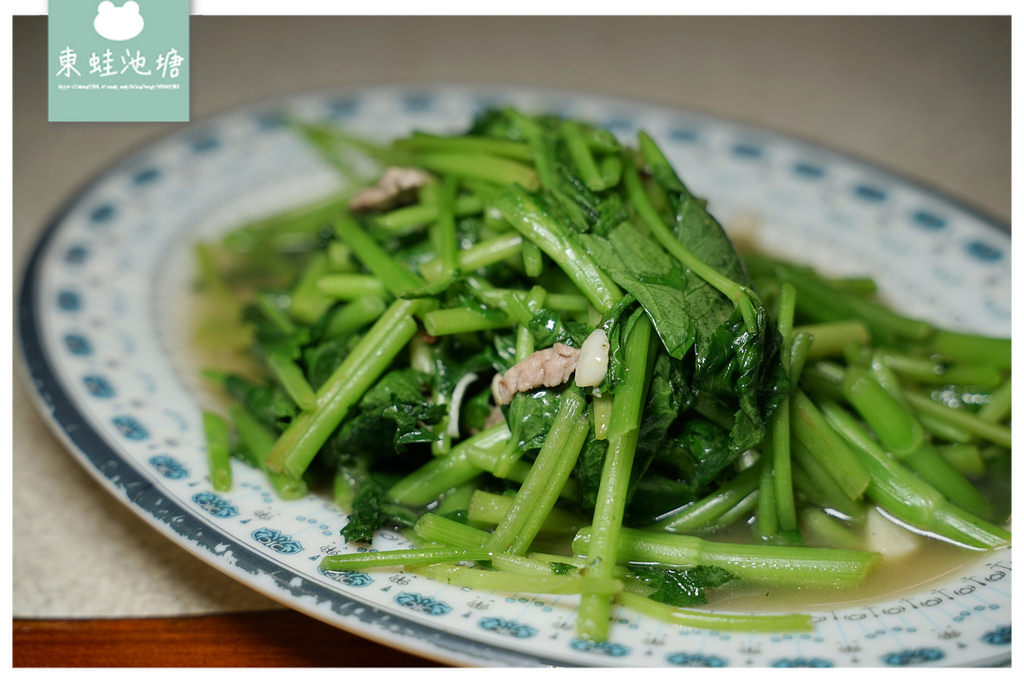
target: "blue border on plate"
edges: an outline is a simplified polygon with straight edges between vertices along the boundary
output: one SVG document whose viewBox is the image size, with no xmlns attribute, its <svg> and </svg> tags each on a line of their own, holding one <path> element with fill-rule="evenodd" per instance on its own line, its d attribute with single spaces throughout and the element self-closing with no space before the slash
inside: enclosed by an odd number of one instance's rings
<svg viewBox="0 0 1024 683">
<path fill-rule="evenodd" d="M 390 633 L 399 635 L 401 640 L 367 638 L 437 661 L 438 653 L 413 646 L 418 642 L 425 642 L 436 648 L 484 662 L 507 666 L 565 666 L 566 662 L 531 655 L 456 635 L 390 613 L 319 585 L 238 543 L 162 494 L 105 441 L 76 408 L 57 377 L 42 345 L 35 309 L 38 270 L 41 257 L 63 220 L 89 191 L 109 175 L 118 171 L 123 164 L 119 161 L 77 191 L 49 223 L 35 246 L 24 271 L 18 299 L 18 320 L 21 351 L 36 393 L 50 421 L 92 466 L 86 470 L 100 482 L 120 489 L 126 498 L 122 502 L 142 509 L 149 515 L 148 522 L 166 535 L 174 534 L 198 545 L 215 555 L 232 553 L 237 568 L 254 575 L 264 574 L 273 578 L 278 587 L 295 595 L 330 602 L 332 611 L 341 616 L 356 616 L 361 622 L 381 625 Z"/>
<path fill-rule="evenodd" d="M 329 601 L 333 612 L 343 617 L 355 614 L 361 622 L 382 625 L 388 632 L 414 641 L 392 642 L 386 635 L 369 639 L 437 661 L 439 653 L 414 647 L 419 642 L 479 661 L 508 666 L 567 666 L 568 662 L 531 655 L 457 635 L 389 613 L 319 585 L 240 544 L 164 496 L 93 429 L 67 396 L 40 343 L 40 335 L 34 311 L 37 271 L 41 257 L 62 222 L 88 192 L 132 160 L 143 149 L 180 135 L 180 127 L 135 146 L 75 192 L 49 221 L 32 252 L 22 274 L 18 303 L 18 320 L 21 351 L 38 398 L 50 423 L 80 452 L 79 462 L 87 461 L 94 467 L 85 469 L 101 483 L 122 490 L 128 503 L 148 512 L 147 522 L 166 535 L 187 539 L 216 555 L 218 546 L 232 553 L 238 568 L 253 575 L 266 574 L 290 594 Z M 785 133 L 734 118 L 695 109 L 685 109 L 653 100 L 618 97 L 595 92 L 575 91 L 567 92 L 551 88 L 469 83 L 431 83 L 429 89 L 450 88 L 479 89 L 487 93 L 506 88 L 580 97 L 590 96 L 691 113 L 745 128 L 753 132 L 782 137 L 851 161 L 866 168 L 879 171 L 926 194 L 942 199 L 998 232 L 1010 234 L 1010 224 L 969 203 L 910 176 L 858 156 L 791 133 Z M 383 83 L 370 87 L 360 86 L 295 94 L 289 97 L 254 100 L 202 118 L 209 122 L 240 110 L 263 107 L 298 97 L 326 96 L 333 93 L 352 95 L 375 89 L 411 87 L 406 83 Z M 998 666 L 1011 660 L 999 658 L 968 666 Z M 301 588 L 291 584 L 296 578 Z"/>
</svg>

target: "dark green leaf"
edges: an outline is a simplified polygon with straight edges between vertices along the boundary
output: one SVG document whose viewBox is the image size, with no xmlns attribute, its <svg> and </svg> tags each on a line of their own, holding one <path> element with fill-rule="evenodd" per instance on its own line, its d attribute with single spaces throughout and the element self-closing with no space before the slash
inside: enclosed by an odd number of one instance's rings
<svg viewBox="0 0 1024 683">
<path fill-rule="evenodd" d="M 702 566 L 687 569 L 669 568 L 658 568 L 640 565 L 630 565 L 629 574 L 655 591 L 646 597 L 659 602 L 679 607 L 696 606 L 706 604 L 705 588 L 719 587 L 735 578 L 728 571 L 716 567 Z"/>
<path fill-rule="evenodd" d="M 708 393 L 721 401 L 735 401 L 734 423 L 731 433 L 731 445 L 734 450 L 741 451 L 756 446 L 763 438 L 766 421 L 788 390 L 788 382 L 778 354 L 780 339 L 775 327 L 768 328 L 764 320 L 759 320 L 757 332 L 752 332 L 747 329 L 737 310 L 733 315 L 715 331 L 708 343 L 697 346 L 693 382 L 695 390 Z"/>
<path fill-rule="evenodd" d="M 591 330 L 585 324 L 570 320 L 565 320 L 556 312 L 542 307 L 529 322 L 529 330 L 534 337 L 536 348 L 547 348 L 558 342 L 577 348 L 579 348 Z"/>
<path fill-rule="evenodd" d="M 344 462 L 354 454 L 368 453 L 380 458 L 399 453 L 405 445 L 432 442 L 437 438 L 433 427 L 447 412 L 446 406 L 432 404 L 430 376 L 408 367 L 389 372 L 364 395 L 349 418 L 344 421 L 324 446 L 326 458 Z"/>
<path fill-rule="evenodd" d="M 511 431 L 509 442 L 517 453 L 524 453 L 541 447 L 558 411 L 561 397 L 561 393 L 546 389 L 531 392 L 520 392 L 515 395 L 506 410 L 506 419 Z"/>
<path fill-rule="evenodd" d="M 655 518 L 696 499 L 697 493 L 692 484 L 685 480 L 681 480 L 652 469 L 637 482 L 626 512 L 628 523 L 632 526 L 642 526 L 652 523 Z"/>
<path fill-rule="evenodd" d="M 639 482 L 656 456 L 664 451 L 666 443 L 669 439 L 669 430 L 682 412 L 688 409 L 693 400 L 693 396 L 687 382 L 682 362 L 661 352 L 655 361 L 650 384 L 639 430 L 638 443 L 633 467 L 630 494 L 632 496 Z"/>
<path fill-rule="evenodd" d="M 253 326 L 256 350 L 264 356 L 268 356 L 274 354 L 283 356 L 291 360 L 300 358 L 303 347 L 310 342 L 310 329 L 305 327 L 298 327 L 290 331 L 284 331 L 264 315 L 256 305 L 249 305 L 243 311 L 243 321 Z"/>
<path fill-rule="evenodd" d="M 241 403 L 245 409 L 266 426 L 271 428 L 278 432 L 282 431 L 298 413 L 298 408 L 288 395 L 274 386 L 256 384 L 237 375 L 229 374 L 223 377 L 223 385 L 230 396 Z"/>
<path fill-rule="evenodd" d="M 733 462 L 739 453 L 731 446 L 729 434 L 708 420 L 698 417 L 687 421 L 675 443 L 687 453 L 693 462 L 693 472 L 690 484 L 694 490 L 699 490 L 716 478 L 720 472 Z"/>
<path fill-rule="evenodd" d="M 590 231 L 594 234 L 603 237 L 608 235 L 611 231 L 629 219 L 629 213 L 619 195 L 612 195 L 600 203 L 597 208 L 597 219 Z"/>
<path fill-rule="evenodd" d="M 599 440 L 594 438 L 592 429 L 578 459 L 574 471 L 574 476 L 578 484 L 580 508 L 584 511 L 592 511 L 595 505 L 608 444 L 607 440 Z"/>
<path fill-rule="evenodd" d="M 347 523 L 340 532 L 347 542 L 371 542 L 376 531 L 390 521 L 390 516 L 383 508 L 387 501 L 384 489 L 376 482 L 370 478 L 365 478 L 360 484 L 353 503 L 353 507 Z"/>
<path fill-rule="evenodd" d="M 462 425 L 471 434 L 484 430 L 492 412 L 492 405 L 491 401 L 492 393 L 488 386 L 482 390 L 466 399 L 460 412 Z"/>
<path fill-rule="evenodd" d="M 626 222 L 609 232 L 607 238 L 584 234 L 578 239 L 590 255 L 616 283 L 636 298 L 648 313 L 659 337 L 667 350 L 673 357 L 682 358 L 694 343 L 698 327 L 708 315 L 731 311 L 731 305 L 715 293 L 715 298 L 708 298 L 703 290 L 702 281 L 694 282 L 697 278 L 687 277 L 681 268 L 657 243 Z"/>
<path fill-rule="evenodd" d="M 349 354 L 359 339 L 359 335 L 349 335 L 340 339 L 332 339 L 321 343 L 315 346 L 306 347 L 303 351 L 302 360 L 307 379 L 314 390 L 318 389 L 342 363 Z"/>
<path fill-rule="evenodd" d="M 468 341 L 457 335 L 441 337 L 433 346 L 434 365 L 436 373 L 434 378 L 435 390 L 439 395 L 450 397 L 457 383 L 469 372 L 482 376 L 491 374 L 504 363 L 497 357 L 496 348 L 492 345 L 483 344 L 476 338 Z"/>
</svg>

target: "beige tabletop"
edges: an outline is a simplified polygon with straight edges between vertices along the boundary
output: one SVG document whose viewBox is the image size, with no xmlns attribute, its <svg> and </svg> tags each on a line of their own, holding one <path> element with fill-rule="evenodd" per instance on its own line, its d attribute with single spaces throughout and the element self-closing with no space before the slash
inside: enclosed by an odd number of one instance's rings
<svg viewBox="0 0 1024 683">
<path fill-rule="evenodd" d="M 198 118 L 258 99 L 321 88 L 388 82 L 476 82 L 543 85 L 641 98 L 747 121 L 826 144 L 922 181 L 1008 223 L 1010 214 L 1010 22 L 1008 18 L 446 18 L 279 18 L 193 17 L 191 25 L 191 113 Z M 16 350 L 13 377 L 13 612 L 16 617 L 179 615 L 266 608 L 274 604 L 227 578 L 161 536 L 106 492 L 70 457 L 37 414 Z M 176 124 L 51 124 L 46 121 L 46 23 L 43 17 L 16 17 L 14 23 L 13 263 L 16 288 L 31 247 L 50 216 L 90 177 L 137 145 L 175 128 Z"/>
</svg>

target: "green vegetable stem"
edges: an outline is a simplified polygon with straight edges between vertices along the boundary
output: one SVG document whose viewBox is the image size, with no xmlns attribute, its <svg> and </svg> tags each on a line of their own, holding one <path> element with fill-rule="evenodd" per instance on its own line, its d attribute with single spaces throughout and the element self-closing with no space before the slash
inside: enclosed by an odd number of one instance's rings
<svg viewBox="0 0 1024 683">
<path fill-rule="evenodd" d="M 939 455 L 933 444 L 926 439 L 924 430 L 910 412 L 884 388 L 868 371 L 861 368 L 853 367 L 847 370 L 847 377 L 843 387 L 844 396 L 877 435 L 881 444 L 897 458 L 907 463 L 919 476 L 937 489 L 959 506 L 981 517 L 986 517 L 990 512 L 990 504 L 969 481 Z"/>
<path fill-rule="evenodd" d="M 330 435 L 362 395 L 384 371 L 415 334 L 417 327 L 412 315 L 421 307 L 419 300 L 396 300 L 371 328 L 342 363 L 316 392 L 316 408 L 300 413 L 274 445 L 266 461 L 269 470 L 297 478 L 301 477 Z"/>
<path fill-rule="evenodd" d="M 231 490 L 232 478 L 230 462 L 230 427 L 224 418 L 213 412 L 205 410 L 202 413 L 203 430 L 205 435 L 207 458 L 209 466 L 211 483 L 216 490 L 223 491 Z"/>
<path fill-rule="evenodd" d="M 826 418 L 843 436 L 871 474 L 867 495 L 896 517 L 919 528 L 936 533 L 974 548 L 986 548 L 1005 547 L 1009 542 L 1009 533 L 956 506 L 945 498 L 936 488 L 916 476 L 887 453 L 885 448 L 875 441 L 855 418 L 834 402 L 828 401 L 821 405 Z"/>
<path fill-rule="evenodd" d="M 508 221 L 527 239 L 534 243 L 564 271 L 599 312 L 604 312 L 611 308 L 622 295 L 617 285 L 595 264 L 591 258 L 553 218 L 539 207 L 535 199 L 521 187 L 516 186 L 498 198 L 496 205 Z"/>
<path fill-rule="evenodd" d="M 615 395 L 612 416 L 608 431 L 608 448 L 604 461 L 594 514 L 592 540 L 586 548 L 588 575 L 610 579 L 615 563 L 629 480 L 637 445 L 639 424 L 648 380 L 649 354 L 651 331 L 649 320 L 644 316 L 637 319 L 626 341 L 625 355 L 626 375 L 622 385 Z M 581 598 L 578 616 L 577 634 L 582 638 L 598 641 L 607 640 L 610 599 L 607 594 L 585 593 Z"/>
<path fill-rule="evenodd" d="M 730 614 L 714 607 L 721 590 L 797 587 L 841 593 L 868 579 L 881 562 L 862 537 L 877 511 L 923 537 L 977 551 L 1009 547 L 1010 467 L 1012 390 L 1010 340 L 948 330 L 897 312 L 884 303 L 885 282 L 866 277 L 837 277 L 764 253 L 739 253 L 705 201 L 692 193 L 651 136 L 641 131 L 633 145 L 583 120 L 500 108 L 481 111 L 466 130 L 445 136 L 419 130 L 389 144 L 368 141 L 321 123 L 290 122 L 290 127 L 338 174 L 345 190 L 242 225 L 219 240 L 195 245 L 198 310 L 194 336 L 228 420 L 209 409 L 202 414 L 210 481 L 218 492 L 231 488 L 232 466 L 259 469 L 282 501 L 327 494 L 347 515 L 339 534 L 348 546 L 318 559 L 324 573 L 400 568 L 443 584 L 481 591 L 579 596 L 575 636 L 585 641 L 614 641 L 622 609 L 670 626 L 751 633 L 807 632 L 813 627 L 808 614 Z M 381 550 L 383 530 L 399 530 L 413 547 Z M 387 181 L 405 175 L 414 186 L 388 191 Z M 407 166 L 417 172 L 384 173 L 384 166 Z"/>
<path fill-rule="evenodd" d="M 525 553 L 550 514 L 561 491 L 571 474 L 589 429 L 588 419 L 584 412 L 586 404 L 581 393 L 574 389 L 567 389 L 562 395 L 558 412 L 539 453 L 508 512 L 494 531 L 488 548 L 497 552 Z"/>
<path fill-rule="evenodd" d="M 743 580 L 755 583 L 792 586 L 811 586 L 837 588 L 859 584 L 880 560 L 880 554 L 865 551 L 824 548 L 725 543 L 705 540 L 697 537 L 636 530 L 623 527 L 618 535 L 617 542 L 618 559 L 623 562 L 657 562 L 680 567 L 711 566 L 723 568 Z M 586 528 L 578 533 L 573 543 L 574 552 L 587 553 L 593 543 L 594 529 Z"/>
</svg>

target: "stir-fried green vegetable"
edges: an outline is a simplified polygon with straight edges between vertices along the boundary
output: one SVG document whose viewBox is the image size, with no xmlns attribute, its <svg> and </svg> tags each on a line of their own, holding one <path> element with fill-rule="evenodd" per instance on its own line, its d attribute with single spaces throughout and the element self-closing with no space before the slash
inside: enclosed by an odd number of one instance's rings
<svg viewBox="0 0 1024 683">
<path fill-rule="evenodd" d="M 395 565 L 455 584 L 482 589 L 579 595 L 578 635 L 606 641 L 613 603 L 677 623 L 737 630 L 803 630 L 811 627 L 805 615 L 721 615 L 692 609 L 723 583 L 844 587 L 858 583 L 879 565 L 879 554 L 859 548 L 866 508 L 871 504 L 908 527 L 978 551 L 1009 545 L 1007 487 L 1010 433 L 1009 341 L 944 330 L 885 308 L 868 278 L 835 279 L 764 254 L 739 254 L 703 200 L 692 194 L 651 137 L 641 132 L 635 149 L 585 122 L 494 109 L 481 115 L 464 135 L 413 134 L 384 148 L 323 127 L 295 124 L 329 161 L 351 177 L 347 156 L 367 154 L 388 166 L 378 184 L 258 221 L 197 248 L 206 313 L 196 326 L 200 345 L 243 353 L 248 371 L 211 368 L 205 376 L 222 387 L 230 420 L 205 412 L 212 480 L 219 490 L 231 485 L 228 453 L 265 472 L 283 499 L 325 486 L 350 517 L 340 532 L 348 543 L 371 542 L 378 528 L 405 527 L 417 548 L 325 557 L 322 567 L 335 571 Z M 744 543 L 705 537 L 722 528 L 746 529 Z"/>
</svg>

